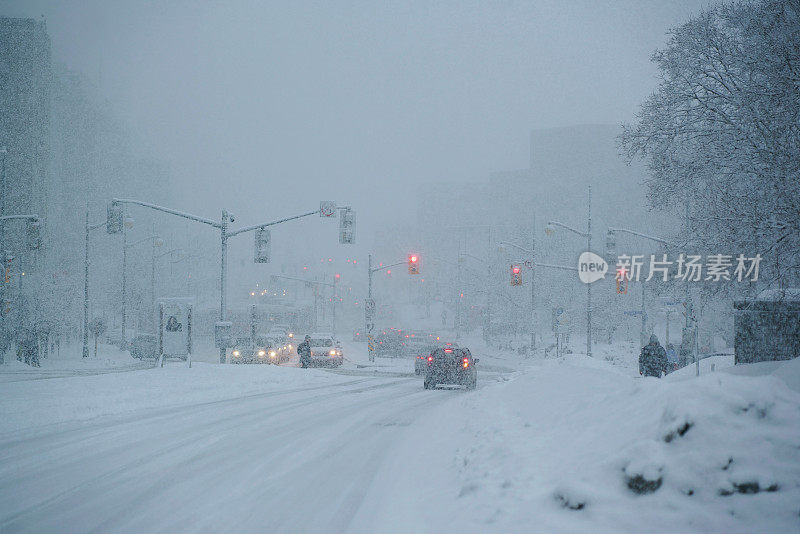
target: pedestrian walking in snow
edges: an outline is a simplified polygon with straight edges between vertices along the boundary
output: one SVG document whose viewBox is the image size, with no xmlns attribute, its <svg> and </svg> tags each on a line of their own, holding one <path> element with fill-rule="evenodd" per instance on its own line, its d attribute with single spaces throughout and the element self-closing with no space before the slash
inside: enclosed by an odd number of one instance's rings
<svg viewBox="0 0 800 534">
<path fill-rule="evenodd" d="M 654 334 L 650 336 L 650 341 L 646 346 L 642 348 L 639 359 L 639 367 L 640 375 L 660 378 L 662 374 L 667 372 L 668 364 L 667 358 L 665 350 L 660 344 L 656 335 Z"/>
<path fill-rule="evenodd" d="M 677 352 L 674 347 L 673 343 L 668 343 L 665 350 L 668 363 L 668 373 L 675 371 L 679 368 L 679 360 Z"/>
<path fill-rule="evenodd" d="M 309 335 L 306 335 L 303 342 L 299 343 L 297 347 L 297 352 L 300 358 L 300 364 L 303 369 L 310 366 L 311 353 L 310 344 L 311 339 Z"/>
</svg>

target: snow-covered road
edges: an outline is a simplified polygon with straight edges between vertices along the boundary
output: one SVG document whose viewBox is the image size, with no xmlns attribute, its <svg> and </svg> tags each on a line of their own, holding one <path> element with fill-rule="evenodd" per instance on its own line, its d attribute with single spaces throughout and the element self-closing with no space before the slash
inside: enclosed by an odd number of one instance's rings
<svg viewBox="0 0 800 534">
<path fill-rule="evenodd" d="M 369 361 L 352 346 L 350 358 L 344 369 L 330 370 L 267 366 L 171 363 L 162 368 L 4 383 L 0 408 L 0 532 L 589 532 L 690 532 L 784 530 L 796 525 L 800 487 L 800 394 L 796 393 L 800 359 L 769 370 L 751 369 L 759 376 L 738 376 L 724 371 L 669 381 L 634 377 L 629 356 L 590 359 L 578 354 L 556 360 L 536 358 L 524 361 L 514 354 L 482 349 L 478 390 L 424 390 L 410 359 Z M 630 490 L 636 478 L 654 482 L 652 491 Z"/>
<path fill-rule="evenodd" d="M 113 418 L 57 426 L 0 442 L 2 531 L 173 531 L 191 525 L 192 530 L 208 531 L 309 530 L 343 530 L 358 507 L 374 473 L 398 433 L 429 405 L 461 392 L 445 392 L 434 397 L 420 387 L 418 380 L 358 378 L 328 385 L 265 393 L 177 408 L 160 409 Z"/>
</svg>

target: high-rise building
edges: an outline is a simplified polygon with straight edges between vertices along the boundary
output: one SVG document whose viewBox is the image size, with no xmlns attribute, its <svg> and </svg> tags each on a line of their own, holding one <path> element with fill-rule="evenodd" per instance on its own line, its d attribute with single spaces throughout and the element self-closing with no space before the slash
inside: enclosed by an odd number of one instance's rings
<svg viewBox="0 0 800 534">
<path fill-rule="evenodd" d="M 32 19 L 10 18 L 0 18 L 0 147 L 5 147 L 5 171 L 0 178 L 0 209 L 5 215 L 35 213 L 42 217 L 46 216 L 46 197 L 50 150 L 49 134 L 50 120 L 50 94 L 52 77 L 50 40 L 44 22 Z M 25 227 L 15 224 L 7 224 L 4 232 L 5 248 L 14 250 L 20 245 Z"/>
</svg>

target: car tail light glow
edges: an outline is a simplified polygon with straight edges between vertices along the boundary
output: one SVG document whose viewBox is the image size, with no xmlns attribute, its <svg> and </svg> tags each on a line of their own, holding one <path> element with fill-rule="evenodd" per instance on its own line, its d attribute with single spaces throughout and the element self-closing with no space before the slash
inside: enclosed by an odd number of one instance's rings
<svg viewBox="0 0 800 534">
<path fill-rule="evenodd" d="M 451 353 L 454 351 L 451 349 L 445 349 L 444 352 L 447 353 Z"/>
<path fill-rule="evenodd" d="M 428 356 L 427 360 L 428 362 L 432 362 L 434 358 L 432 357 L 434 356 Z"/>
</svg>

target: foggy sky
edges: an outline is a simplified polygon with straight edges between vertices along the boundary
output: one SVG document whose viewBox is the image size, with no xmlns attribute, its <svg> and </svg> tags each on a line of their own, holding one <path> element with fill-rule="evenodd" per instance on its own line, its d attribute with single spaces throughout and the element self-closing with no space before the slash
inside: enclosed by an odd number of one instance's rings
<svg viewBox="0 0 800 534">
<path fill-rule="evenodd" d="M 415 211 L 408 207 L 426 181 L 478 180 L 493 171 L 527 167 L 530 129 L 589 123 L 619 123 L 632 119 L 640 102 L 656 88 L 656 71 L 648 57 L 666 42 L 665 30 L 683 21 L 707 4 L 696 0 L 595 2 L 591 1 L 483 2 L 294 2 L 70 2 L 0 1 L 0 15 L 45 17 L 53 48 L 53 59 L 90 77 L 133 132 L 172 167 L 180 208 L 217 218 L 222 206 L 236 211 L 242 224 L 255 223 L 315 208 L 323 197 L 358 206 L 360 230 L 373 223 L 397 222 Z"/>
</svg>

